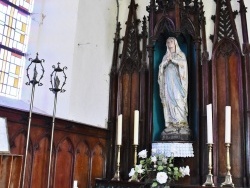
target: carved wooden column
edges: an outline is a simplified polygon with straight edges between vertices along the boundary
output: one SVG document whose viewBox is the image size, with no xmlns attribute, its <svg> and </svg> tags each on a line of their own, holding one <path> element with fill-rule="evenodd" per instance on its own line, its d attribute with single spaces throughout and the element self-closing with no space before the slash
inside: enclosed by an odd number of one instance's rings
<svg viewBox="0 0 250 188">
<path fill-rule="evenodd" d="M 149 29 L 148 34 L 149 32 L 149 38 L 147 47 L 148 57 L 148 79 L 147 77 L 148 85 L 148 98 L 147 123 L 148 127 L 150 130 L 149 134 L 147 135 L 152 138 L 151 139 L 152 141 L 153 118 L 153 111 L 152 113 L 153 105 L 153 71 L 154 53 L 154 47 L 152 38 L 154 37 L 154 32 L 155 18 L 156 20 L 155 15 L 156 9 L 155 0 L 150 0 L 150 5 L 147 7 L 147 11 L 149 12 Z M 150 143 L 151 145 L 151 142 Z"/>
<path fill-rule="evenodd" d="M 113 57 L 111 70 L 110 73 L 110 77 L 109 106 L 109 108 L 108 129 L 110 130 L 110 144 L 109 142 L 110 147 L 110 151 L 108 154 L 107 166 L 110 166 L 110 168 L 107 168 L 107 176 L 110 180 L 113 175 L 114 170 L 115 172 L 115 164 L 116 164 L 113 157 L 113 154 L 116 153 L 115 142 L 116 128 L 117 108 L 117 99 L 118 79 L 118 75 L 117 71 L 118 67 L 118 59 L 119 53 L 118 55 L 120 40 L 120 32 L 121 28 L 120 27 L 120 23 L 118 22 L 116 26 L 116 31 L 114 41 Z"/>
<path fill-rule="evenodd" d="M 239 0 L 240 8 L 240 12 L 242 29 L 243 43 L 242 47 L 243 51 L 243 57 L 244 77 L 244 90 L 245 100 L 244 105 L 245 111 L 244 109 L 245 123 L 245 133 L 246 159 L 246 165 L 247 185 L 250 186 L 250 159 L 249 155 L 250 151 L 250 47 L 248 35 L 248 28 L 247 24 L 246 15 L 247 10 L 246 8 L 243 0 Z"/>
<path fill-rule="evenodd" d="M 149 74 L 147 62 L 147 48 L 146 50 L 148 36 L 147 27 L 147 23 L 145 15 L 144 18 L 143 16 L 141 39 L 142 37 L 142 54 L 140 72 L 140 105 L 139 109 L 140 113 L 139 118 L 140 116 L 140 128 L 139 133 L 140 131 L 140 138 L 139 136 L 140 142 L 139 151 L 146 148 L 150 148 L 152 137 L 147 134 L 151 132 L 151 126 L 148 126 L 148 120 L 147 122 L 148 112 L 148 106 L 149 90 L 147 86 L 148 86 L 148 74 Z M 144 140 L 148 140 L 145 143 Z"/>
<path fill-rule="evenodd" d="M 207 50 L 206 32 L 205 31 L 206 19 L 204 15 L 203 7 L 203 3 L 201 3 L 201 16 L 200 21 L 202 37 L 202 55 L 201 59 L 202 67 L 202 86 L 203 86 L 201 90 L 202 96 L 202 105 L 201 118 L 202 116 L 201 122 L 202 128 L 200 131 L 200 136 L 204 138 L 206 139 L 200 139 L 200 148 L 207 148 L 207 122 L 206 105 L 212 103 L 210 94 L 211 92 L 211 83 L 210 70 L 211 64 L 209 64 L 209 54 Z M 201 157 L 201 169 L 202 167 L 201 174 L 202 180 L 204 183 L 208 170 L 208 150 L 204 149 L 203 151 L 203 155 Z"/>
</svg>

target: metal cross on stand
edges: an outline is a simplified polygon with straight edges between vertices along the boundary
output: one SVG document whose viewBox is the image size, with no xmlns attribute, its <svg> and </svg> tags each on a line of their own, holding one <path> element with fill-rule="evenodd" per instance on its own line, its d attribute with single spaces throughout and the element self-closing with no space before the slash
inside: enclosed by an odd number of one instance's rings
<svg viewBox="0 0 250 188">
<path fill-rule="evenodd" d="M 60 63 L 56 63 L 59 65 L 57 67 L 54 65 L 51 67 L 55 69 L 54 70 L 51 74 L 50 77 L 51 86 L 50 91 L 51 91 L 55 94 L 54 101 L 53 117 L 52 124 L 51 136 L 50 149 L 49 166 L 48 170 L 49 170 L 48 174 L 48 178 L 47 187 L 48 188 L 50 187 L 50 183 L 51 167 L 51 163 L 53 144 L 54 131 L 55 123 L 56 108 L 57 100 L 57 93 L 60 92 L 62 93 L 66 91 L 63 88 L 66 83 L 66 79 L 67 79 L 66 75 L 64 71 L 65 69 L 66 71 L 67 67 L 60 68 Z M 63 81 L 61 85 L 60 84 L 60 76 Z M 58 75 L 61 74 L 63 75 Z"/>
<path fill-rule="evenodd" d="M 38 52 L 35 59 L 29 58 L 29 61 L 31 61 L 26 70 L 27 72 L 27 76 L 29 81 L 25 84 L 28 85 L 32 85 L 32 89 L 30 106 L 29 115 L 29 119 L 27 133 L 26 144 L 24 160 L 23 175 L 22 183 L 22 187 L 24 188 L 26 171 L 27 159 L 29 145 L 30 129 L 32 116 L 33 106 L 34 96 L 36 83 L 39 87 L 40 86 L 44 85 L 40 82 L 43 77 L 44 73 L 44 68 L 42 64 L 45 60 L 43 58 L 42 60 L 38 59 Z M 30 68 L 33 67 L 34 65 L 33 72 L 33 76 L 32 80 L 30 79 L 29 72 Z M 39 72 L 37 70 L 40 66 L 42 73 L 40 75 Z M 41 76 L 38 78 L 39 75 Z"/>
</svg>

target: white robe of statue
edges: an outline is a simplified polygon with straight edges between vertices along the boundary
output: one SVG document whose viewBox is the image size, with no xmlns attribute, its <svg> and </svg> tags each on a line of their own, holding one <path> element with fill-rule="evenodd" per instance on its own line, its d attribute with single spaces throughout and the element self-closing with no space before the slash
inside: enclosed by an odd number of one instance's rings
<svg viewBox="0 0 250 188">
<path fill-rule="evenodd" d="M 163 58 L 161 63 L 159 66 L 159 71 L 158 80 L 160 91 L 160 96 L 163 107 L 164 113 L 165 125 L 166 129 L 164 131 L 172 134 L 172 133 L 176 134 L 177 132 L 183 134 L 189 134 L 189 130 L 187 118 L 188 112 L 187 104 L 188 82 L 188 70 L 186 58 L 185 54 L 181 50 L 176 39 L 173 37 L 168 38 L 166 43 L 167 49 L 166 53 Z"/>
</svg>

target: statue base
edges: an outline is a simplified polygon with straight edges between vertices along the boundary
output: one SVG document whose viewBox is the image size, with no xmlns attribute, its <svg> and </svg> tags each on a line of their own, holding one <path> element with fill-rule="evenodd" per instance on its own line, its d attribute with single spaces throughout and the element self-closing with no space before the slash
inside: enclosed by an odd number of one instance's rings
<svg viewBox="0 0 250 188">
<path fill-rule="evenodd" d="M 191 135 L 187 135 L 181 134 L 183 135 L 177 134 L 170 134 L 164 135 L 166 134 L 161 134 L 161 140 L 164 141 L 189 141 L 191 139 L 190 136 Z"/>
<path fill-rule="evenodd" d="M 164 131 L 161 134 L 161 140 L 164 141 L 187 141 L 191 140 L 191 136 L 190 132 L 189 127 L 179 127 L 170 126 L 166 127 Z"/>
</svg>

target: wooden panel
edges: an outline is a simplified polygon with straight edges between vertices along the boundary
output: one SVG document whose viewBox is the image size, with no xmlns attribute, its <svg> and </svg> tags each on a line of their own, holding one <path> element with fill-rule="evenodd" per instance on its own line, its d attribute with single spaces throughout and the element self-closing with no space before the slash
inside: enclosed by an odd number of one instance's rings
<svg viewBox="0 0 250 188">
<path fill-rule="evenodd" d="M 232 111 L 232 124 L 231 122 L 232 128 L 232 134 L 231 157 L 232 174 L 233 174 L 235 178 L 240 178 L 244 177 L 243 171 L 245 164 L 243 167 L 244 161 L 244 153 L 242 149 L 244 147 L 243 140 L 243 120 L 242 101 L 242 96 L 243 96 L 241 92 L 242 88 L 241 81 L 239 73 L 241 70 L 240 56 L 233 52 L 229 59 L 229 74 L 230 86 L 229 90 L 230 94 L 230 100 Z"/>
<path fill-rule="evenodd" d="M 121 113 L 123 114 L 123 120 L 122 125 L 123 123 L 122 132 L 122 138 L 121 157 L 121 161 L 123 161 L 121 164 L 121 175 L 124 179 L 127 176 L 129 167 L 128 166 L 129 162 L 130 164 L 131 159 L 129 159 L 131 148 L 130 146 L 131 142 L 131 138 L 129 137 L 130 133 L 130 127 L 131 103 L 131 79 L 132 79 L 130 74 L 124 74 L 122 78 L 122 103 L 121 107 L 122 109 Z"/>
<path fill-rule="evenodd" d="M 19 188 L 20 186 L 21 175 L 22 165 L 22 156 L 8 155 L 1 155 L 0 158 L 0 182 L 1 188 Z"/>
<path fill-rule="evenodd" d="M 47 174 L 48 170 L 49 160 L 49 152 L 48 152 L 50 148 L 49 147 L 50 143 L 49 142 L 48 137 L 44 137 L 35 145 L 34 158 L 34 164 L 32 174 L 31 187 L 46 187 L 47 185 L 48 178 L 46 175 L 41 177 L 41 174 Z"/>
<path fill-rule="evenodd" d="M 214 69 L 213 69 L 216 74 L 213 79 L 214 79 L 213 86 L 214 88 L 213 101 L 217 101 L 214 104 L 215 110 L 214 114 L 216 130 L 215 138 L 217 145 L 215 145 L 215 156 L 218 155 L 215 159 L 215 174 L 219 173 L 218 174 L 218 183 L 223 182 L 227 171 L 226 168 L 226 158 L 225 135 L 225 106 L 231 106 L 232 114 L 231 120 L 232 120 L 231 127 L 232 125 L 231 142 L 232 144 L 230 149 L 231 165 L 232 168 L 231 171 L 233 178 L 234 183 L 238 186 L 243 185 L 243 176 L 244 153 L 242 149 L 244 147 L 242 142 L 243 134 L 243 127 L 242 92 L 242 81 L 240 75 L 242 75 L 241 70 L 240 56 L 238 51 L 234 44 L 227 41 L 223 41 L 218 47 L 214 56 L 216 58 L 213 63 Z"/>
<path fill-rule="evenodd" d="M 13 156 L 12 167 L 10 182 L 10 186 L 8 187 L 13 188 L 18 188 L 20 187 L 21 179 L 23 177 L 21 177 L 23 157 L 21 156 Z"/>
<path fill-rule="evenodd" d="M 225 64 L 228 62 L 225 62 L 225 60 L 222 55 L 218 58 L 218 62 L 216 63 L 217 83 L 217 88 L 218 92 L 217 93 L 218 97 L 217 112 L 217 117 L 218 129 L 217 136 L 220 140 L 218 143 L 218 151 L 224 151 L 219 153 L 221 159 L 219 163 L 219 173 L 218 175 L 222 176 L 226 168 L 226 156 L 224 140 L 223 140 L 225 137 L 225 118 L 226 94 L 226 87 Z M 222 139 L 222 143 L 221 141 Z"/>
<path fill-rule="evenodd" d="M 64 139 L 59 145 L 57 149 L 57 152 L 56 161 L 54 187 L 67 188 L 72 186 L 72 182 L 71 180 L 72 175 L 73 157 L 73 149 L 71 141 L 68 139 Z M 64 178 L 67 177 L 69 178 Z"/>
<path fill-rule="evenodd" d="M 0 180 L 0 184 L 5 188 L 9 187 L 11 173 L 12 163 L 12 157 L 9 157 L 5 155 L 2 155 L 1 158 L 1 169 Z"/>
<path fill-rule="evenodd" d="M 95 179 L 99 177 L 105 177 L 104 170 L 103 170 L 105 167 L 105 154 L 106 156 L 104 149 L 103 151 L 103 146 L 99 144 L 98 144 L 94 147 L 92 157 L 92 170 L 93 168 L 91 182 L 91 187 L 94 187 L 95 183 Z M 97 164 L 99 165 L 94 165 Z"/>
<path fill-rule="evenodd" d="M 90 169 L 90 149 L 86 142 L 80 142 L 77 147 L 76 152 L 76 158 L 74 176 L 74 180 L 77 180 L 78 182 L 78 188 L 83 188 L 88 187 L 89 183 L 90 185 L 89 178 L 89 173 L 88 169 Z"/>
</svg>

